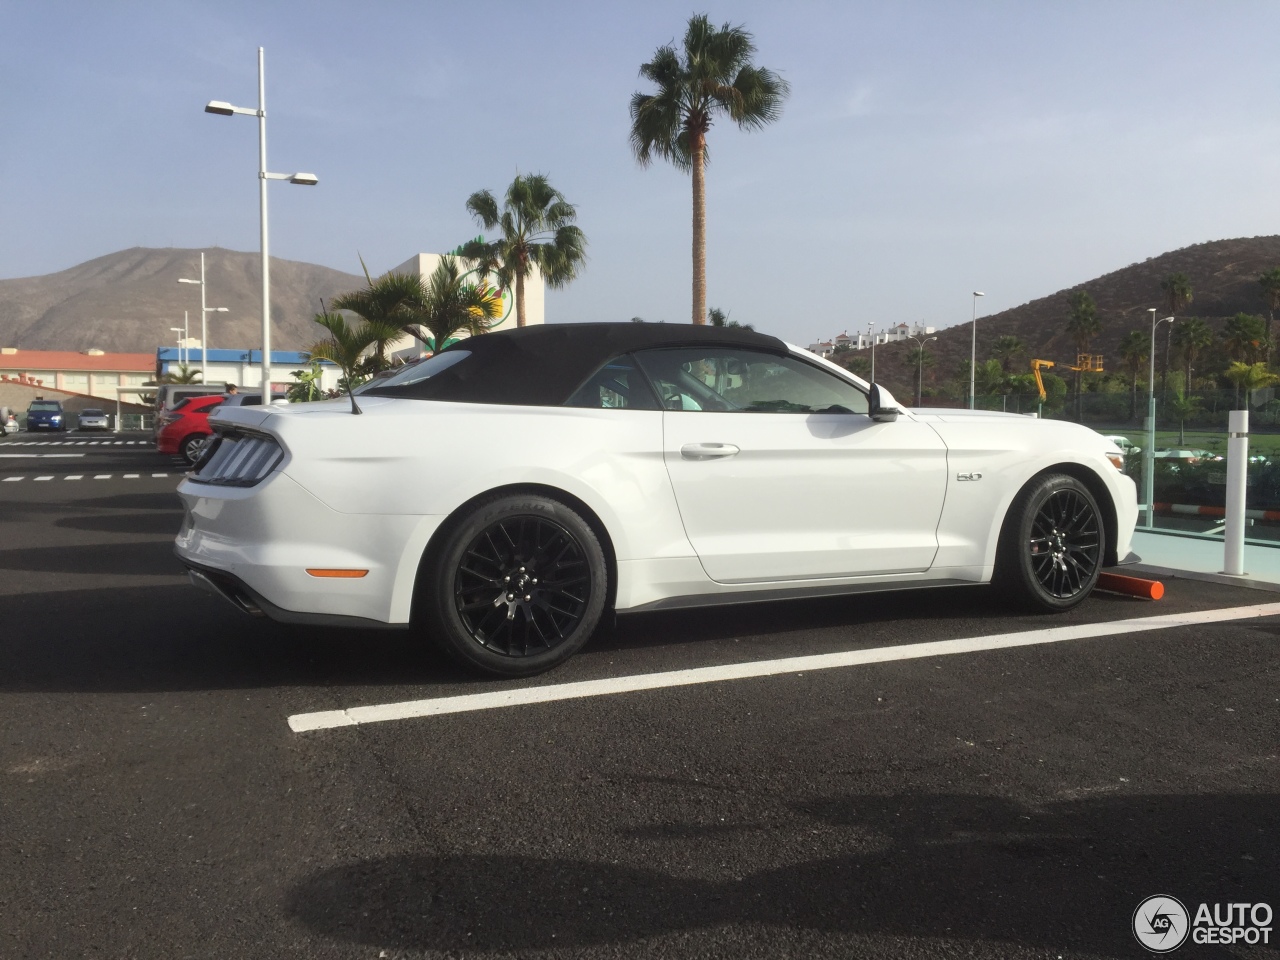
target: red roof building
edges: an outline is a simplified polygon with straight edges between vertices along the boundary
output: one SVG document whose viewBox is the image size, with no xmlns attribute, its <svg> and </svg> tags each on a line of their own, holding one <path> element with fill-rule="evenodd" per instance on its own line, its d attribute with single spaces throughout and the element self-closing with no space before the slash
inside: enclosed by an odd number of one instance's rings
<svg viewBox="0 0 1280 960">
<path fill-rule="evenodd" d="M 156 357 L 150 353 L 108 353 L 100 350 L 74 351 L 44 351 L 0 347 L 0 381 L 25 381 L 73 393 L 113 400 L 117 399 L 117 387 L 139 386 L 155 378 Z"/>
</svg>

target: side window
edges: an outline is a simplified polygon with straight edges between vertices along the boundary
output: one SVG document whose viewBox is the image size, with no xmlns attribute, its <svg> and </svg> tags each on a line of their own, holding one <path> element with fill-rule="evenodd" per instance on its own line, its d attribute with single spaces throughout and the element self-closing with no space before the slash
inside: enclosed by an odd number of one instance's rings
<svg viewBox="0 0 1280 960">
<path fill-rule="evenodd" d="M 632 357 L 628 355 L 611 360 L 590 376 L 566 402 L 566 406 L 577 407 L 646 410 L 660 409 L 652 391 Z"/>
<path fill-rule="evenodd" d="M 696 348 L 656 349 L 637 353 L 637 359 L 658 390 L 663 407 L 668 410 L 785 413 L 867 413 L 869 408 L 866 395 L 854 385 L 833 374 L 791 356 L 780 356 L 741 348 L 710 347 Z"/>
</svg>

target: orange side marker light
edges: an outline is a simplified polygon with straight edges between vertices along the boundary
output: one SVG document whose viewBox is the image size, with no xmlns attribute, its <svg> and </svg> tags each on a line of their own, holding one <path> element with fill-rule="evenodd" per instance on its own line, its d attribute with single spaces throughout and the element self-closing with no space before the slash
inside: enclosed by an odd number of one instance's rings
<svg viewBox="0 0 1280 960">
<path fill-rule="evenodd" d="M 318 568 L 306 568 L 306 572 L 313 577 L 328 578 L 340 578 L 347 579 L 362 578 L 367 575 L 368 570 L 362 569 L 340 569 Z"/>
<path fill-rule="evenodd" d="M 1104 572 L 1100 574 L 1096 588 L 1104 591 L 1137 597 L 1142 599 L 1159 600 L 1164 596 L 1164 587 L 1162 582 Z"/>
</svg>

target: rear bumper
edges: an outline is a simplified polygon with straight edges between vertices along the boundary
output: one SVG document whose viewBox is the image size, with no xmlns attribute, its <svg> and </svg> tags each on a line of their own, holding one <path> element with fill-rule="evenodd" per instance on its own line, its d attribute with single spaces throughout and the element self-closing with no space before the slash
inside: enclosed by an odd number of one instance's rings
<svg viewBox="0 0 1280 960">
<path fill-rule="evenodd" d="M 310 613 L 287 610 L 272 603 L 235 576 L 226 572 L 195 565 L 184 559 L 191 582 L 195 585 L 224 599 L 242 613 L 283 623 L 369 629 L 407 629 L 408 624 L 393 624 L 361 617 L 336 614 Z"/>
<path fill-rule="evenodd" d="M 285 474 L 277 472 L 253 487 L 222 487 L 185 479 L 177 490 L 187 509 L 173 549 L 187 568 L 202 575 L 195 582 L 223 596 L 244 612 L 266 616 L 282 622 L 406 626 L 409 621 L 418 566 L 429 539 L 443 517 L 343 513 L 326 505 Z M 366 570 L 364 577 L 332 578 L 313 575 L 307 571 L 316 568 Z"/>
</svg>

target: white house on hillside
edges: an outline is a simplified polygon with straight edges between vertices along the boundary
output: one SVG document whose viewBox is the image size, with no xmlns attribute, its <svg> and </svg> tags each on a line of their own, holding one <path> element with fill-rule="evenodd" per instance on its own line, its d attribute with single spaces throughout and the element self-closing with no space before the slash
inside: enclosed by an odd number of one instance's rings
<svg viewBox="0 0 1280 960">
<path fill-rule="evenodd" d="M 878 345 L 902 341 L 912 336 L 921 337 L 933 335 L 936 331 L 935 327 L 920 323 L 912 324 L 900 323 L 881 330 L 876 330 L 873 337 L 871 330 L 851 335 L 846 331 L 829 340 L 821 340 L 811 344 L 806 348 L 811 352 L 824 357 L 830 357 L 836 352 L 846 349 L 855 350 L 869 349 L 873 344 Z"/>
</svg>

